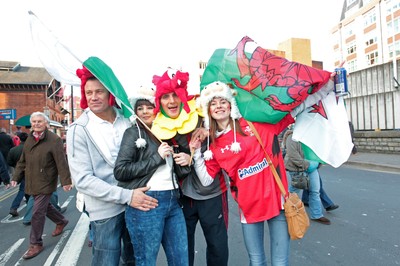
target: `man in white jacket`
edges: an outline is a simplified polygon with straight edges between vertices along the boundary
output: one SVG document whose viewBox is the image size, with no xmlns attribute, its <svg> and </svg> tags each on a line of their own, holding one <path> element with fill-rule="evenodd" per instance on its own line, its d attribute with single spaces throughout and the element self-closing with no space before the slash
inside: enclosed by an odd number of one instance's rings
<svg viewBox="0 0 400 266">
<path fill-rule="evenodd" d="M 89 70 L 85 67 L 85 60 L 83 68 L 77 70 L 77 74 L 81 80 L 81 108 L 85 110 L 80 117 L 69 128 L 67 136 L 67 149 L 68 161 L 72 177 L 77 190 L 85 195 L 85 210 L 88 212 L 93 232 L 93 252 L 92 265 L 119 265 L 120 261 L 124 265 L 134 265 L 133 248 L 125 225 L 124 212 L 127 205 L 146 211 L 156 207 L 158 201 L 144 194 L 149 188 L 140 188 L 133 190 L 126 189 L 119 187 L 113 173 L 114 165 L 125 129 L 131 126 L 130 121 L 122 116 L 120 109 L 114 108 L 115 98 L 103 84 L 108 84 L 102 78 L 104 73 L 107 79 L 111 78 L 117 80 L 112 71 L 98 58 L 91 58 L 91 63 L 97 63 L 95 71 Z M 98 66 L 104 66 L 103 73 L 101 67 L 99 72 Z"/>
</svg>

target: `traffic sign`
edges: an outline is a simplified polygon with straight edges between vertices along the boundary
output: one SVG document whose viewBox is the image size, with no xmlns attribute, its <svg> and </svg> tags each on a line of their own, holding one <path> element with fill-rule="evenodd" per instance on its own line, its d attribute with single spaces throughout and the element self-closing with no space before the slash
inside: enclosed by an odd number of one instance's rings
<svg viewBox="0 0 400 266">
<path fill-rule="evenodd" d="M 0 120 L 6 120 L 15 119 L 16 117 L 16 109 L 0 109 Z"/>
</svg>

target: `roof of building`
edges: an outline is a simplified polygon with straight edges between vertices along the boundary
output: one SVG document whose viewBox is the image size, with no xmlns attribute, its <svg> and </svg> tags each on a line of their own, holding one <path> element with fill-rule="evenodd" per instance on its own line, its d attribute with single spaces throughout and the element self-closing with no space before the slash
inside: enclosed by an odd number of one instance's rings
<svg viewBox="0 0 400 266">
<path fill-rule="evenodd" d="M 5 61 L 0 61 L 0 84 L 25 84 L 34 85 L 49 84 L 54 78 L 47 72 L 45 68 L 37 67 L 29 67 L 21 66 L 19 62 Z"/>
</svg>

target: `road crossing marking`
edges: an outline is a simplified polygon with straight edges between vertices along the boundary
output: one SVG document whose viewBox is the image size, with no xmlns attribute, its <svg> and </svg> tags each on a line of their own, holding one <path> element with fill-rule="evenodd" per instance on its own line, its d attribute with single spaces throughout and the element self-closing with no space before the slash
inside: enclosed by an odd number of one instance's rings
<svg viewBox="0 0 400 266">
<path fill-rule="evenodd" d="M 14 253 L 21 245 L 25 239 L 23 238 L 21 239 L 20 239 L 15 243 L 4 253 L 0 255 L 0 266 L 2 266 L 6 265 L 6 264 L 10 258 Z"/>
<path fill-rule="evenodd" d="M 18 218 L 10 219 L 13 218 L 9 213 L 6 217 L 1 220 L 1 223 L 11 223 L 19 221 L 23 219 L 23 216 L 20 215 Z M 19 212 L 24 208 L 26 207 L 26 204 L 24 204 L 20 206 L 17 210 Z"/>
<path fill-rule="evenodd" d="M 75 197 L 73 196 L 69 196 L 67 200 L 65 201 L 61 207 L 61 208 L 66 207 L 68 206 L 70 201 Z"/>
<path fill-rule="evenodd" d="M 89 228 L 89 217 L 85 214 L 83 212 L 71 235 L 56 263 L 55 266 L 75 266 L 79 258 L 81 252 L 85 243 Z"/>
<path fill-rule="evenodd" d="M 72 230 L 67 230 L 65 231 L 64 231 L 60 239 L 57 244 L 54 248 L 52 252 L 51 253 L 43 266 L 51 266 L 52 263 L 57 254 L 59 253 L 62 248 L 62 246 L 66 240 L 71 231 Z"/>
</svg>

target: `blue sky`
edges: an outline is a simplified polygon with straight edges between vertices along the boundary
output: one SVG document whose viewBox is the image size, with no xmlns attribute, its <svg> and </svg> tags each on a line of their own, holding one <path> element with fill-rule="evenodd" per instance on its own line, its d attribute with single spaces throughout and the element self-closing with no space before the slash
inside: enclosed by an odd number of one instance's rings
<svg viewBox="0 0 400 266">
<path fill-rule="evenodd" d="M 142 85 L 150 87 L 153 74 L 162 75 L 167 67 L 181 68 L 196 75 L 197 61 L 207 60 L 216 48 L 233 48 L 242 37 L 246 35 L 254 39 L 260 46 L 270 49 L 276 49 L 279 43 L 292 37 L 311 39 L 313 60 L 323 61 L 326 70 L 333 70 L 333 53 L 330 31 L 339 21 L 343 0 L 288 0 L 270 1 L 248 0 L 244 1 L 232 0 L 210 0 L 196 1 L 174 0 L 120 1 L 88 0 L 19 0 L 17 1 L 0 1 L 0 16 L 3 22 L 0 26 L 0 60 L 17 61 L 26 66 L 41 66 L 30 36 L 28 10 L 32 10 L 47 27 L 72 51 L 83 60 L 90 56 L 98 56 L 112 67 L 129 94 L 129 90 Z M 190 88 L 195 93 L 193 84 Z"/>
</svg>

